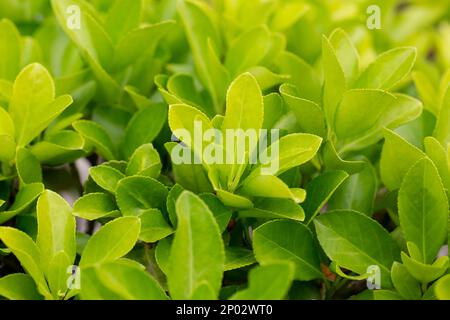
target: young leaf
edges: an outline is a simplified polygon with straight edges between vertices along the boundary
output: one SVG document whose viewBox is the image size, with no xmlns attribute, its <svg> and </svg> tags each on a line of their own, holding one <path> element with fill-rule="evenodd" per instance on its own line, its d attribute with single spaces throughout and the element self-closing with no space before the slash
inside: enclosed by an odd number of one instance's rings
<svg viewBox="0 0 450 320">
<path fill-rule="evenodd" d="M 34 183 L 26 185 L 21 188 L 16 196 L 14 204 L 10 207 L 8 211 L 0 212 L 0 224 L 2 224 L 30 207 L 44 190 L 44 185 L 41 183 Z"/>
<path fill-rule="evenodd" d="M 439 113 L 437 117 L 437 121 L 433 135 L 445 148 L 450 141 L 450 119 L 449 121 L 450 115 L 450 85 L 447 89 L 442 101 L 442 104 Z"/>
<path fill-rule="evenodd" d="M 64 273 L 68 266 L 72 264 L 75 259 L 76 251 L 76 242 L 75 237 L 76 225 L 74 216 L 72 214 L 72 209 L 62 197 L 55 193 L 47 190 L 39 198 L 37 205 L 37 210 L 38 230 L 36 243 L 40 250 L 41 256 L 41 268 L 47 273 L 49 270 L 49 265 L 59 252 L 64 252 L 67 256 L 68 263 L 64 269 Z"/>
<path fill-rule="evenodd" d="M 244 217 L 249 217 L 265 219 L 290 219 L 300 221 L 304 221 L 305 217 L 305 214 L 301 206 L 291 199 L 273 198 L 267 197 L 269 198 L 258 198 L 254 200 L 254 207 L 242 210 L 239 210 L 239 216 Z"/>
<path fill-rule="evenodd" d="M 403 47 L 390 50 L 382 54 L 364 70 L 357 82 L 356 87 L 361 88 L 368 88 L 389 90 L 406 77 L 410 72 L 415 62 L 417 54 L 417 49 L 410 47 Z"/>
<path fill-rule="evenodd" d="M 216 107 L 216 110 L 220 110 L 219 106 L 222 102 L 225 95 L 226 86 L 228 81 L 228 76 L 226 71 L 216 65 L 212 56 L 211 51 L 215 51 L 219 55 L 221 55 L 221 44 L 219 32 L 210 9 L 206 4 L 189 0 L 187 1 L 179 1 L 177 4 L 177 10 L 183 23 L 193 56 L 196 70 L 201 81 L 211 94 L 213 102 Z"/>
<path fill-rule="evenodd" d="M 91 193 L 85 195 L 80 198 L 74 203 L 73 210 L 73 215 L 90 221 L 97 220 L 103 217 L 109 216 L 113 216 L 115 214 L 119 214 L 116 205 L 112 196 L 104 193 Z"/>
<path fill-rule="evenodd" d="M 435 138 L 431 137 L 426 137 L 424 140 L 424 147 L 427 155 L 433 162 L 437 168 L 443 184 L 448 194 L 450 190 L 450 166 L 448 161 L 446 152 L 442 146 Z"/>
<path fill-rule="evenodd" d="M 278 163 L 278 169 L 273 170 L 272 175 L 278 175 L 290 169 L 305 163 L 313 158 L 316 154 L 320 147 L 322 142 L 322 138 L 309 134 L 296 133 L 294 134 L 289 134 L 274 142 L 265 152 L 270 161 L 262 164 L 253 170 L 252 176 L 262 171 L 262 169 L 267 170 L 271 170 L 274 166 L 274 161 Z M 279 153 L 274 152 L 278 147 Z"/>
<path fill-rule="evenodd" d="M 105 24 L 105 28 L 110 36 L 113 42 L 116 43 L 122 38 L 129 32 L 133 29 L 139 26 L 140 21 L 141 17 L 142 1 L 140 0 L 130 2 L 121 0 L 114 3 L 110 8 L 107 14 Z M 127 13 L 124 18 L 124 12 Z"/>
<path fill-rule="evenodd" d="M 436 283 L 435 291 L 437 298 L 441 300 L 450 300 L 450 275 L 447 275 L 439 280 L 437 284 Z"/>
<path fill-rule="evenodd" d="M 95 122 L 86 120 L 80 120 L 73 123 L 73 128 L 91 144 L 97 149 L 97 152 L 107 160 L 112 160 L 116 158 L 115 153 L 115 148 L 113 143 L 110 138 L 105 129 Z"/>
<path fill-rule="evenodd" d="M 22 40 L 19 32 L 15 26 L 12 22 L 6 19 L 2 19 L 0 22 L 0 52 L 2 52 L 2 58 L 0 61 L 0 79 L 4 79 L 9 81 L 13 81 L 19 71 L 20 66 L 23 47 Z"/>
<path fill-rule="evenodd" d="M 427 284 L 443 276 L 449 267 L 449 260 L 448 256 L 442 256 L 436 260 L 433 264 L 426 264 L 421 262 L 416 259 L 410 257 L 402 251 L 401 257 L 403 264 L 407 269 L 408 271 L 415 279 L 423 284 Z"/>
<path fill-rule="evenodd" d="M 291 85 L 287 84 L 283 84 L 280 88 L 280 92 L 285 102 L 294 113 L 298 123 L 302 132 L 309 133 L 324 137 L 326 134 L 325 121 L 325 117 L 322 110 L 319 105 L 312 101 L 300 98 L 296 89 L 296 88 Z"/>
<path fill-rule="evenodd" d="M 54 13 L 60 25 L 73 42 L 83 51 L 87 52 L 90 58 L 94 59 L 105 67 L 110 66 L 112 58 L 111 54 L 113 51 L 113 44 L 109 36 L 99 21 L 94 7 L 90 4 L 82 0 L 52 0 L 51 2 Z M 71 18 L 71 11 L 66 9 L 72 6 L 77 6 L 81 15 L 80 19 L 81 23 L 80 28 L 70 28 L 68 22 Z"/>
<path fill-rule="evenodd" d="M 140 222 L 138 218 L 134 217 L 120 217 L 106 224 L 96 233 L 90 238 L 83 252 L 80 262 L 80 267 L 86 267 L 102 263 L 111 262 L 120 258 L 128 253 L 134 246 L 138 238 L 140 230 Z"/>
<path fill-rule="evenodd" d="M 398 262 L 394 262 L 391 272 L 392 281 L 395 288 L 405 299 L 417 300 L 421 298 L 422 294 L 420 284 L 416 279 L 410 275 L 406 267 Z"/>
<path fill-rule="evenodd" d="M 123 215 L 128 216 L 138 216 L 147 210 L 152 208 L 163 209 L 168 193 L 167 188 L 162 184 L 156 180 L 148 177 L 134 176 L 122 179 L 117 186 L 116 195 L 116 201 Z"/>
<path fill-rule="evenodd" d="M 30 237 L 21 231 L 8 227 L 0 227 L 0 240 L 7 246 L 20 262 L 25 271 L 32 277 L 35 282 L 40 293 L 47 297 L 50 295 L 43 272 L 40 267 L 41 265 L 41 258 L 39 249 Z"/>
<path fill-rule="evenodd" d="M 438 252 L 447 239 L 448 204 L 447 197 L 437 170 L 431 160 L 425 158 L 420 160 L 407 172 L 400 189 L 398 202 L 400 222 L 406 241 L 410 241 L 414 243 L 420 251 L 424 263 L 431 263 L 435 259 Z"/>
<path fill-rule="evenodd" d="M 337 29 L 332 32 L 329 38 L 330 44 L 334 47 L 335 53 L 346 79 L 347 83 L 351 84 L 359 74 L 359 58 L 358 53 L 356 49 L 350 39 L 348 35 L 341 29 Z"/>
<path fill-rule="evenodd" d="M 259 26 L 243 33 L 236 39 L 232 43 L 226 57 L 225 64 L 232 77 L 233 77 L 251 67 L 257 66 L 259 63 L 265 56 L 268 49 L 269 41 L 269 31 L 267 27 Z"/>
<path fill-rule="evenodd" d="M 226 111 L 222 126 L 224 133 L 226 129 L 241 129 L 246 130 L 250 129 L 254 130 L 258 130 L 262 128 L 263 120 L 263 114 L 264 110 L 262 93 L 256 80 L 250 73 L 244 73 L 236 78 L 231 84 L 228 90 L 226 102 Z"/>
<path fill-rule="evenodd" d="M 80 296 L 85 300 L 166 300 L 167 296 L 155 280 L 148 273 L 137 266 L 125 263 L 124 261 L 116 261 L 93 266 L 83 269 L 81 276 L 81 289 Z"/>
<path fill-rule="evenodd" d="M 68 95 L 61 96 L 55 99 L 55 89 L 53 79 L 47 70 L 41 64 L 30 64 L 22 70 L 15 80 L 9 110 L 16 129 L 16 139 L 18 146 L 25 146 L 41 133 L 50 123 L 54 119 L 72 103 L 72 98 Z"/>
<path fill-rule="evenodd" d="M 289 52 L 284 52 L 279 56 L 280 72 L 290 75 L 290 79 L 286 82 L 296 87 L 300 92 L 299 98 L 311 101 L 317 104 L 321 103 L 320 99 L 321 97 L 321 85 L 319 77 L 314 69 L 298 56 Z"/>
<path fill-rule="evenodd" d="M 213 299 L 217 298 L 221 284 L 225 261 L 224 247 L 218 226 L 211 212 L 201 199 L 189 192 L 185 191 L 179 197 L 176 203 L 176 208 L 178 224 L 170 255 L 170 265 L 168 273 L 168 282 L 169 290 L 173 299 Z"/>
<path fill-rule="evenodd" d="M 154 148 L 152 144 L 145 144 L 140 147 L 135 151 L 131 157 L 127 167 L 126 172 L 128 176 L 134 175 L 147 176 L 156 179 L 159 177 L 162 167 L 161 161 L 158 152 Z"/>
<path fill-rule="evenodd" d="M 335 117 L 334 130 L 337 136 L 340 152 L 360 149 L 377 142 L 382 138 L 382 127 L 395 128 L 418 117 L 422 110 L 422 105 L 420 101 L 405 95 L 394 95 L 382 90 L 374 89 L 356 89 L 347 91 L 343 95 L 342 101 L 337 109 Z"/>
<path fill-rule="evenodd" d="M 288 261 L 292 262 L 295 267 L 295 279 L 305 281 L 321 278 L 322 274 L 320 270 L 318 252 L 311 231 L 305 226 L 298 222 L 290 220 L 275 220 L 264 224 L 256 229 L 253 234 L 253 245 L 256 259 L 260 264 L 265 265 L 272 263 Z M 286 237 L 287 233 L 291 236 Z"/>
<path fill-rule="evenodd" d="M 126 176 L 118 170 L 110 166 L 106 163 L 98 166 L 92 167 L 89 170 L 89 175 L 97 185 L 106 190 L 115 194 L 118 183 Z"/>
<path fill-rule="evenodd" d="M 323 97 L 324 110 L 328 126 L 329 125 L 333 125 L 335 121 L 334 119 L 337 106 L 341 102 L 343 94 L 347 89 L 347 83 L 343 69 L 339 62 L 334 48 L 329 40 L 325 37 L 322 38 L 322 61 L 324 74 Z"/>
</svg>

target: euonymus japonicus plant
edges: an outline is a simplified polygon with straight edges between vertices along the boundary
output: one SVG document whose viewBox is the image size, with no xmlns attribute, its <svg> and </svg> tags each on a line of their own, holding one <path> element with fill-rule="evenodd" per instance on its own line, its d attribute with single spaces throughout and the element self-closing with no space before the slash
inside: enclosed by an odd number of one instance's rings
<svg viewBox="0 0 450 320">
<path fill-rule="evenodd" d="M 449 299 L 448 222 L 450 178 L 449 163 L 449 3 L 417 1 L 408 4 L 395 0 L 379 3 L 382 29 L 372 30 L 366 22 L 369 1 L 298 1 L 94 0 L 0 1 L 0 114 L 0 298 L 11 299 Z"/>
</svg>

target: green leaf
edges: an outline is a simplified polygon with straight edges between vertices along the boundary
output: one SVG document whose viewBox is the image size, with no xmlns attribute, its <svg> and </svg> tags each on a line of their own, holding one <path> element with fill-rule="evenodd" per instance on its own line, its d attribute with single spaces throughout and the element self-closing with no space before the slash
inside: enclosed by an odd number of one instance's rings
<svg viewBox="0 0 450 320">
<path fill-rule="evenodd" d="M 367 160 L 365 168 L 361 171 L 350 176 L 339 186 L 329 200 L 328 205 L 328 210 L 345 209 L 352 210 L 360 212 L 372 217 L 375 197 L 378 189 L 378 182 L 375 169 Z"/>
<path fill-rule="evenodd" d="M 162 210 L 165 204 L 168 193 L 167 188 L 162 184 L 156 180 L 148 177 L 135 176 L 125 178 L 120 181 L 117 187 L 116 194 L 116 201 L 123 215 L 128 216 L 139 216 L 148 209 L 152 209 L 153 208 Z"/>
<path fill-rule="evenodd" d="M 133 63 L 141 57 L 143 53 L 149 54 L 149 51 L 155 49 L 159 41 L 167 35 L 174 25 L 174 21 L 165 21 L 155 24 L 143 26 L 132 30 L 123 37 L 118 43 L 116 47 L 114 61 L 114 68 L 118 70 L 122 69 Z"/>
<path fill-rule="evenodd" d="M 212 192 L 213 188 L 204 169 L 202 165 L 198 164 L 187 164 L 183 163 L 179 164 L 172 163 L 172 167 L 174 176 L 176 181 L 184 188 L 188 190 L 192 191 L 196 193 L 208 192 Z M 175 152 L 174 149 L 178 144 L 175 142 L 170 142 L 165 144 L 168 153 L 172 155 L 172 152 Z M 186 150 L 183 152 L 191 152 L 191 159 L 195 158 L 190 150 Z"/>
<path fill-rule="evenodd" d="M 405 299 L 413 300 L 417 300 L 421 298 L 422 294 L 420 284 L 416 279 L 410 275 L 407 268 L 403 265 L 397 262 L 394 262 L 391 272 L 392 281 L 395 288 Z"/>
<path fill-rule="evenodd" d="M 319 104 L 321 97 L 321 83 L 319 77 L 314 69 L 298 56 L 289 52 L 284 52 L 279 57 L 280 72 L 284 74 L 290 75 L 290 79 L 286 82 L 296 87 L 299 91 L 299 98 Z"/>
<path fill-rule="evenodd" d="M 337 152 L 335 146 L 331 141 L 327 141 L 324 145 L 323 150 L 323 159 L 325 166 L 327 170 L 341 170 L 346 172 L 349 174 L 353 174 L 359 172 L 364 169 L 366 163 L 363 161 L 349 161 L 342 158 Z"/>
<path fill-rule="evenodd" d="M 147 176 L 156 179 L 159 177 L 162 167 L 161 161 L 159 155 L 157 151 L 152 144 L 145 144 L 140 147 L 135 151 L 131 157 L 127 167 L 126 172 L 128 176 L 134 175 Z"/>
<path fill-rule="evenodd" d="M 344 73 L 347 83 L 350 84 L 354 81 L 359 74 L 359 58 L 358 53 L 356 49 L 350 39 L 348 35 L 341 29 L 335 29 L 331 34 L 329 38 L 330 43 L 333 47 L 335 51 L 336 57 Z"/>
<path fill-rule="evenodd" d="M 290 219 L 300 221 L 304 221 L 305 217 L 305 214 L 301 206 L 294 201 L 290 199 L 264 198 L 259 198 L 254 200 L 254 207 L 249 209 L 239 210 L 239 216 L 244 217 L 249 217 L 265 219 Z"/>
<path fill-rule="evenodd" d="M 264 26 L 258 26 L 243 33 L 233 41 L 227 53 L 225 61 L 225 66 L 233 77 L 246 70 L 251 67 L 257 66 L 261 60 L 265 57 L 269 43 L 269 30 Z"/>
<path fill-rule="evenodd" d="M 74 203 L 73 210 L 73 215 L 90 221 L 97 220 L 103 217 L 116 215 L 120 212 L 117 209 L 115 202 L 112 196 L 104 193 L 92 193 L 84 195 L 80 198 Z"/>
<path fill-rule="evenodd" d="M 116 43 L 134 28 L 138 27 L 141 19 L 142 2 L 141 0 L 129 2 L 121 0 L 114 2 L 108 11 L 105 22 L 105 28 L 114 43 Z M 124 15 L 125 11 L 128 14 Z"/>
<path fill-rule="evenodd" d="M 238 292 L 233 295 L 229 300 L 281 300 L 286 296 L 292 282 L 294 275 L 294 268 L 292 263 L 281 263 L 275 264 L 276 263 L 257 267 L 251 270 L 249 276 L 249 283 L 248 288 Z M 270 279 L 270 281 L 266 280 Z"/>
<path fill-rule="evenodd" d="M 59 251 L 52 259 L 48 265 L 48 269 L 46 273 L 47 281 L 54 298 L 61 300 L 67 297 L 66 295 L 69 289 L 67 284 L 69 275 L 70 274 L 66 271 L 71 269 L 74 261 L 65 251 Z"/>
<path fill-rule="evenodd" d="M 252 251 L 244 248 L 238 247 L 225 247 L 225 271 L 228 271 L 242 268 L 256 263 L 256 260 L 254 256 Z"/>
<path fill-rule="evenodd" d="M 33 279 L 29 275 L 18 273 L 14 274 L 10 274 L 4 277 L 0 278 L 0 295 L 7 299 L 12 300 L 42 300 L 42 297 L 37 290 L 36 285 Z"/>
<path fill-rule="evenodd" d="M 221 232 L 225 231 L 232 216 L 232 211 L 225 206 L 216 196 L 210 193 L 205 193 L 198 195 L 201 199 L 208 207 L 212 213 L 218 225 Z"/>
<path fill-rule="evenodd" d="M 30 237 L 21 231 L 8 227 L 0 227 L 0 240 L 9 248 L 19 261 L 24 269 L 33 279 L 37 286 L 39 292 L 47 297 L 50 295 L 43 272 L 40 267 L 41 265 L 41 258 L 39 249 Z"/>
<path fill-rule="evenodd" d="M 445 148 L 449 142 L 450 144 L 450 119 L 449 121 L 450 115 L 450 85 L 447 89 L 442 101 L 442 104 L 439 112 L 437 116 L 437 122 L 434 130 L 433 135 Z"/>
<path fill-rule="evenodd" d="M 30 148 L 31 151 L 41 163 L 49 165 L 59 165 L 72 162 L 85 155 L 85 151 L 83 149 L 84 145 L 84 141 L 80 134 L 71 130 L 62 130 L 45 137 L 45 140 L 37 143 Z"/>
<path fill-rule="evenodd" d="M 273 72 L 267 68 L 262 66 L 256 66 L 246 70 L 255 77 L 262 91 L 270 90 L 270 89 L 275 87 L 281 84 L 289 79 L 290 77 L 289 75 L 281 74 L 277 74 Z"/>
<path fill-rule="evenodd" d="M 347 89 L 347 83 L 343 69 L 338 60 L 335 49 L 333 47 L 329 39 L 324 36 L 322 40 L 322 62 L 324 75 L 323 96 L 323 102 L 324 110 L 327 122 L 328 125 L 332 125 L 336 122 L 334 120 L 337 107 L 341 101 L 344 93 Z"/>
<path fill-rule="evenodd" d="M 83 300 L 166 300 L 167 296 L 155 280 L 148 273 L 137 266 L 126 263 L 123 261 L 116 261 L 92 266 L 84 269 L 81 274 L 81 290 L 80 295 Z"/>
<path fill-rule="evenodd" d="M 279 178 L 275 176 L 269 175 L 259 175 L 257 176 L 253 176 L 245 180 L 242 185 L 237 191 L 238 193 L 248 197 L 261 197 L 278 198 L 291 199 L 298 203 L 302 201 L 297 198 L 295 193 Z"/>
<path fill-rule="evenodd" d="M 196 133 L 201 125 L 203 132 L 213 128 L 211 122 L 207 116 L 195 107 L 183 104 L 170 105 L 168 119 L 170 127 L 174 135 L 182 142 L 193 150 L 195 156 L 201 159 L 207 143 L 203 138 L 195 140 Z"/>
<path fill-rule="evenodd" d="M 125 175 L 118 170 L 110 166 L 106 163 L 98 166 L 92 167 L 89 170 L 89 174 L 96 184 L 102 188 L 112 193 L 115 193 L 118 185 L 119 181 L 126 177 Z"/>
<path fill-rule="evenodd" d="M 35 183 L 26 185 L 21 188 L 16 196 L 14 204 L 10 207 L 8 211 L 0 212 L 0 224 L 2 224 L 20 213 L 21 213 L 28 209 L 35 201 L 44 190 L 44 185 L 40 183 Z"/>
<path fill-rule="evenodd" d="M 248 209 L 253 207 L 253 204 L 251 200 L 246 197 L 235 194 L 232 193 L 225 190 L 218 190 L 217 189 L 216 194 L 220 201 L 225 205 L 231 208 L 240 209 Z"/>
<path fill-rule="evenodd" d="M 269 161 L 260 165 L 253 170 L 252 175 L 259 173 L 262 170 L 266 170 L 270 172 L 274 175 L 278 175 L 290 169 L 305 163 L 313 158 L 316 154 L 320 147 L 322 142 L 322 138 L 310 134 L 294 133 L 283 137 L 270 145 L 264 153 Z"/>
<path fill-rule="evenodd" d="M 319 136 L 324 137 L 326 133 L 325 122 L 325 118 L 322 110 L 318 104 L 310 100 L 300 98 L 296 88 L 291 85 L 287 84 L 283 84 L 280 88 L 280 92 L 285 102 L 293 112 L 296 118 L 300 128 L 302 132 L 314 134 Z"/>
<path fill-rule="evenodd" d="M 80 267 L 84 268 L 90 266 L 113 261 L 118 259 L 127 254 L 134 246 L 138 238 L 140 230 L 140 222 L 138 218 L 134 217 L 120 217 L 106 224 L 96 233 L 90 238 L 83 252 L 80 262 Z"/>
<path fill-rule="evenodd" d="M 254 130 L 258 130 L 262 128 L 264 107 L 263 106 L 263 99 L 261 90 L 254 76 L 249 73 L 244 73 L 236 78 L 229 87 L 226 102 L 226 111 L 222 126 L 224 133 L 226 129 L 241 129 L 246 130 L 250 129 Z"/>
<path fill-rule="evenodd" d="M 424 147 L 427 155 L 433 162 L 437 168 L 443 184 L 445 188 L 447 193 L 450 191 L 450 168 L 447 157 L 447 153 L 439 142 L 435 138 L 431 137 L 426 137 L 424 140 Z"/>
<path fill-rule="evenodd" d="M 385 142 L 382 151 L 380 162 L 380 174 L 383 182 L 389 190 L 394 190 L 399 188 L 407 172 L 417 161 L 425 156 L 423 152 L 409 143 L 400 136 L 391 130 L 386 129 L 384 130 Z M 403 161 L 397 161 L 400 157 Z"/>
<path fill-rule="evenodd" d="M 20 69 L 20 65 L 21 63 L 20 59 L 22 55 L 23 46 L 22 41 L 20 34 L 15 25 L 11 21 L 3 18 L 0 22 L 0 51 L 2 54 L 2 58 L 0 61 L 0 79 L 4 79 L 9 81 L 13 81 Z"/>
<path fill-rule="evenodd" d="M 274 128 L 278 120 L 284 115 L 286 111 L 286 107 L 284 101 L 278 93 L 271 93 L 263 97 L 264 101 L 263 100 L 264 106 L 264 120 L 262 128 L 268 130 Z M 212 120 L 215 128 L 221 128 L 222 124 L 221 122 L 218 126 L 214 125 L 214 120 L 222 122 L 224 117 L 220 116 L 217 116 Z"/>
<path fill-rule="evenodd" d="M 47 70 L 41 64 L 30 64 L 22 70 L 15 80 L 9 110 L 16 129 L 16 139 L 18 146 L 25 146 L 35 138 L 61 113 L 73 102 L 72 98 L 68 95 L 61 96 L 55 99 L 55 91 L 53 79 Z"/>
<path fill-rule="evenodd" d="M 86 51 L 89 56 L 102 64 L 103 66 L 107 67 L 111 64 L 113 48 L 113 43 L 103 27 L 98 20 L 97 13 L 93 7 L 87 2 L 80 0 L 52 0 L 51 2 L 54 13 L 61 27 L 70 38 L 82 51 Z M 66 8 L 76 5 L 79 8 L 81 25 L 80 28 L 70 28 L 68 22 L 73 20 L 72 14 L 74 13 Z"/>
<path fill-rule="evenodd" d="M 142 213 L 139 217 L 141 222 L 141 231 L 139 237 L 139 239 L 145 242 L 152 243 L 167 237 L 167 236 L 171 235 L 174 231 L 167 222 L 159 209 L 148 209 Z"/>
<path fill-rule="evenodd" d="M 225 261 L 224 247 L 218 226 L 211 212 L 206 205 L 200 198 L 189 192 L 185 191 L 179 197 L 176 203 L 176 209 L 178 220 L 178 224 L 170 255 L 170 266 L 168 272 L 168 282 L 169 290 L 173 299 L 213 299 L 217 298 L 220 290 Z"/>
<path fill-rule="evenodd" d="M 438 252 L 441 247 L 445 243 L 447 238 L 448 204 L 447 197 L 437 170 L 431 160 L 424 158 L 416 163 L 407 173 L 404 179 L 399 192 L 398 201 L 400 223 L 406 240 L 414 243 L 420 251 L 424 263 L 431 263 L 435 259 Z"/>
<path fill-rule="evenodd" d="M 170 267 L 170 252 L 172 247 L 173 237 L 170 236 L 165 238 L 158 241 L 155 252 L 155 258 L 159 267 L 164 274 L 167 275 Z"/>
<path fill-rule="evenodd" d="M 217 55 L 221 56 L 221 44 L 219 31 L 213 17 L 211 10 L 206 4 L 192 1 L 179 1 L 177 4 L 177 10 L 185 29 L 186 35 L 190 45 L 196 70 L 201 81 L 209 91 L 217 111 L 220 110 L 218 106 L 222 103 L 225 94 L 228 77 L 225 70 L 215 64 L 210 51 L 215 51 Z"/>
<path fill-rule="evenodd" d="M 305 220 L 307 225 L 313 220 L 329 199 L 340 185 L 348 178 L 348 174 L 344 171 L 328 171 L 318 176 L 311 181 L 307 186 L 306 190 L 307 196 L 305 202 L 301 205 L 305 211 L 306 218 Z"/>
<path fill-rule="evenodd" d="M 435 290 L 436 297 L 440 300 L 450 300 L 450 275 L 447 275 L 439 280 L 436 285 Z"/>
<path fill-rule="evenodd" d="M 343 95 L 342 101 L 337 109 L 335 117 L 334 130 L 336 134 L 340 152 L 351 150 L 357 150 L 377 142 L 383 137 L 383 127 L 391 128 L 395 128 L 416 118 L 421 114 L 422 109 L 422 105 L 420 101 L 405 95 L 400 94 L 394 95 L 385 91 L 374 89 L 356 89 L 347 91 Z"/>
<path fill-rule="evenodd" d="M 177 223 L 177 219 L 176 208 L 175 209 L 177 199 L 185 189 L 180 185 L 177 182 L 170 190 L 168 194 L 166 202 L 166 206 L 169 218 L 172 225 L 172 226 L 176 227 Z"/>
<path fill-rule="evenodd" d="M 62 251 L 67 257 L 67 263 L 63 272 L 72 264 L 75 259 L 76 253 L 76 241 L 75 237 L 76 225 L 75 219 L 72 214 L 72 210 L 68 203 L 60 196 L 56 193 L 46 190 L 39 198 L 37 205 L 37 210 L 38 230 L 36 242 L 41 254 L 41 267 L 45 273 L 49 273 L 49 267 L 53 259 Z"/>
<path fill-rule="evenodd" d="M 37 183 L 42 182 L 42 172 L 41 167 L 39 161 L 28 149 L 24 148 L 19 148 L 16 153 L 16 169 L 21 183 L 24 184 Z"/>
<path fill-rule="evenodd" d="M 107 160 L 111 160 L 115 159 L 115 148 L 111 139 L 103 127 L 92 121 L 84 120 L 80 120 L 73 123 L 73 127 L 86 141 L 94 146 L 99 154 Z"/>
<path fill-rule="evenodd" d="M 130 121 L 126 129 L 124 139 L 121 145 L 121 151 L 124 158 L 127 159 L 132 155 L 137 148 L 144 144 L 151 143 L 158 135 L 162 129 L 167 119 L 167 106 L 164 104 L 155 104 L 150 107 L 145 108 L 137 112 Z"/>
<path fill-rule="evenodd" d="M 449 260 L 448 256 L 443 256 L 439 258 L 432 264 L 425 264 L 415 259 L 410 257 L 403 252 L 402 251 L 401 256 L 403 264 L 407 269 L 410 274 L 418 281 L 424 284 L 427 284 L 443 276 L 449 267 Z"/>
<path fill-rule="evenodd" d="M 256 259 L 260 264 L 265 265 L 278 262 L 291 261 L 295 267 L 295 279 L 305 281 L 322 278 L 322 273 L 320 269 L 320 263 L 317 248 L 314 242 L 312 233 L 307 227 L 298 222 L 290 220 L 275 220 L 264 224 L 256 229 L 253 234 L 253 246 Z"/>
<path fill-rule="evenodd" d="M 385 288 L 391 287 L 390 272 L 393 262 L 399 260 L 400 256 L 400 251 L 397 245 L 384 228 L 375 221 L 368 217 L 358 212 L 342 210 L 327 213 L 317 217 L 314 221 L 318 238 L 321 245 L 328 257 L 337 264 L 358 274 L 365 274 L 368 267 L 374 265 L 379 267 L 381 272 L 381 285 Z"/>
<path fill-rule="evenodd" d="M 417 54 L 417 49 L 412 47 L 400 47 L 388 51 L 382 54 L 363 71 L 356 84 L 356 87 L 363 88 L 384 89 L 389 90 L 406 77 L 410 72 L 415 62 Z"/>
</svg>

